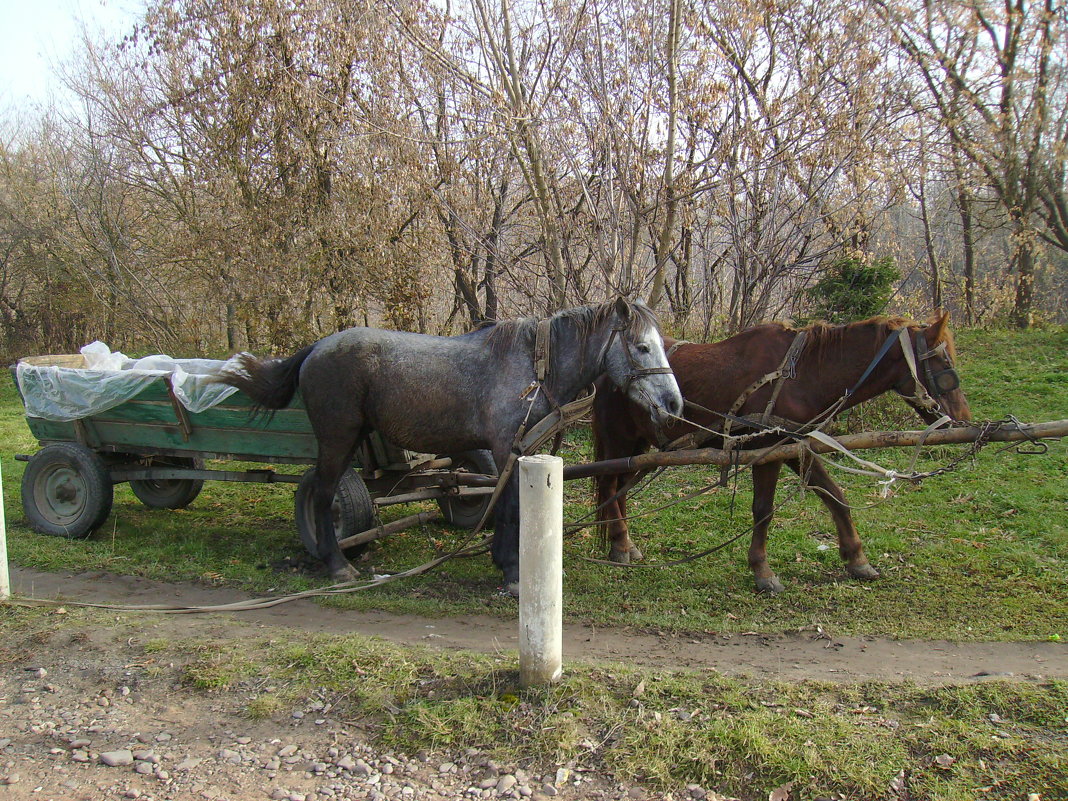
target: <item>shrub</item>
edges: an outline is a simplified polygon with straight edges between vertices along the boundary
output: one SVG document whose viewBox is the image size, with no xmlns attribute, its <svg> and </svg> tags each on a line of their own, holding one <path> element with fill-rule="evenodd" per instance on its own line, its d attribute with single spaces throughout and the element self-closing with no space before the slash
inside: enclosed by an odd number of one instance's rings
<svg viewBox="0 0 1068 801">
<path fill-rule="evenodd" d="M 855 257 L 848 257 L 835 262 L 820 280 L 805 291 L 805 297 L 811 304 L 807 320 L 823 320 L 837 324 L 844 323 L 873 316 L 883 312 L 890 298 L 893 284 L 900 276 L 890 256 L 871 260 Z"/>
</svg>

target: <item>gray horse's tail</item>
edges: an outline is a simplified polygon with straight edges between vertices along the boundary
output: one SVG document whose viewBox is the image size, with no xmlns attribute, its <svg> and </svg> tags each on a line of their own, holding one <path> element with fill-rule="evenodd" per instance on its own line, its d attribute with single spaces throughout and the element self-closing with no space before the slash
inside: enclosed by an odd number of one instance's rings
<svg viewBox="0 0 1068 801">
<path fill-rule="evenodd" d="M 300 367 L 315 348 L 314 343 L 285 359 L 260 359 L 249 353 L 242 353 L 236 356 L 237 367 L 225 369 L 218 376 L 217 381 L 235 387 L 250 397 L 257 404 L 253 414 L 265 409 L 274 410 L 284 408 L 291 402 L 298 385 Z"/>
</svg>

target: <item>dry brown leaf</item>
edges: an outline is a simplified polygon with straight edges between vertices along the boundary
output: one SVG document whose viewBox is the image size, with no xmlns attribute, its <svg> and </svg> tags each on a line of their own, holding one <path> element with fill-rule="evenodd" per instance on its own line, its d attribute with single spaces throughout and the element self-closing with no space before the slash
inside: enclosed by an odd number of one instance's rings
<svg viewBox="0 0 1068 801">
<path fill-rule="evenodd" d="M 906 772 L 903 768 L 895 777 L 891 782 L 889 788 L 891 792 L 901 799 L 908 799 L 908 792 Z"/>
<path fill-rule="evenodd" d="M 769 795 L 769 801 L 788 801 L 794 782 L 789 782 L 772 791 Z"/>
</svg>

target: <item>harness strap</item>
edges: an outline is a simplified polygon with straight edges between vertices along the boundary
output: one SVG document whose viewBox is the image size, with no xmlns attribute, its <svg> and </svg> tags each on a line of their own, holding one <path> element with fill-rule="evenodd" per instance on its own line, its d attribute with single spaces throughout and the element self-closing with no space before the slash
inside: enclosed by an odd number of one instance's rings
<svg viewBox="0 0 1068 801">
<path fill-rule="evenodd" d="M 538 322 L 536 330 L 535 342 L 533 355 L 536 379 L 539 382 L 544 382 L 548 373 L 550 359 L 551 331 L 551 318 L 545 318 Z"/>
<path fill-rule="evenodd" d="M 862 386 L 884 357 L 898 340 L 902 338 L 903 333 L 907 330 L 904 326 L 894 330 L 890 336 L 885 340 L 882 346 L 854 386 L 846 391 L 845 398 L 849 398 Z M 907 341 L 909 337 L 904 337 L 903 341 Z M 913 367 L 913 372 L 915 376 L 915 370 Z"/>
<path fill-rule="evenodd" d="M 780 374 L 764 412 L 762 420 L 767 421 L 771 416 L 778 397 L 786 381 L 796 377 L 796 368 L 807 337 L 807 332 L 802 330 L 796 336 L 790 346 L 779 369 Z"/>
<path fill-rule="evenodd" d="M 937 403 L 930 395 L 919 378 L 917 358 L 911 337 L 902 336 L 900 340 L 904 357 L 913 378 L 914 387 L 913 398 L 917 404 L 928 410 L 933 410 L 939 407 Z M 924 354 L 921 358 L 925 359 L 929 356 L 926 351 L 926 341 L 924 341 Z M 917 339 L 922 338 L 922 333 L 917 332 Z"/>
<path fill-rule="evenodd" d="M 785 380 L 796 377 L 796 366 L 807 335 L 804 331 L 797 332 L 778 369 L 768 373 L 755 381 L 745 389 L 732 405 L 725 416 L 725 422 L 723 430 L 724 446 L 727 451 L 731 449 L 730 431 L 732 419 L 740 410 L 752 395 L 766 384 L 772 382 L 778 382 L 774 390 L 764 413 L 765 417 L 770 416 Z"/>
<path fill-rule="evenodd" d="M 678 340 L 667 350 L 666 355 L 669 359 L 673 355 L 678 348 L 684 345 L 692 344 L 692 341 L 682 340 Z"/>
</svg>

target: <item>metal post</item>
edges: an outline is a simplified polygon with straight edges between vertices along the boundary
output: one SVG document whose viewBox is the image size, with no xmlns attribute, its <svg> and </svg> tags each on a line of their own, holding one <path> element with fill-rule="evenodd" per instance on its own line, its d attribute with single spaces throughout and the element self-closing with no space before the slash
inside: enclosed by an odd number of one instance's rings
<svg viewBox="0 0 1068 801">
<path fill-rule="evenodd" d="M 4 506 L 3 491 L 2 470 L 0 470 L 0 601 L 10 598 L 10 581 L 7 554 L 6 531 L 6 523 Z"/>
<path fill-rule="evenodd" d="M 524 688 L 552 683 L 560 679 L 562 672 L 562 547 L 563 525 L 563 460 L 547 454 L 519 458 L 520 506 L 520 560 L 519 637 L 520 683 Z"/>
</svg>

